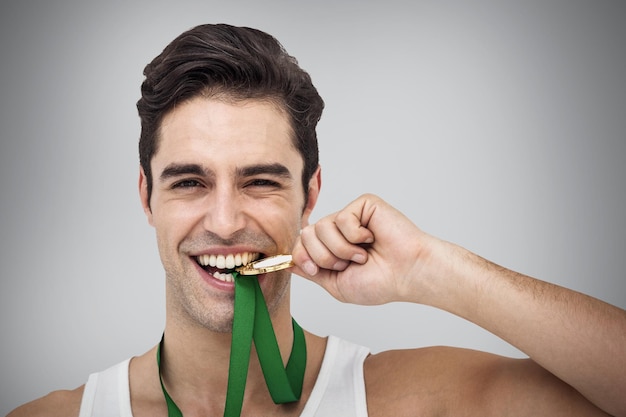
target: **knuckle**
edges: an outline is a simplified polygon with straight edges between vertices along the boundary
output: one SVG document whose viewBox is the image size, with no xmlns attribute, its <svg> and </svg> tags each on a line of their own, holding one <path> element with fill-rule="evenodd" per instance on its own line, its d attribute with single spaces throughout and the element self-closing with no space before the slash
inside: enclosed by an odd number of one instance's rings
<svg viewBox="0 0 626 417">
<path fill-rule="evenodd" d="M 303 228 L 302 228 L 300 232 L 301 240 L 306 241 L 310 240 L 314 234 L 315 233 L 314 228 L 312 225 L 308 225 Z"/>
</svg>

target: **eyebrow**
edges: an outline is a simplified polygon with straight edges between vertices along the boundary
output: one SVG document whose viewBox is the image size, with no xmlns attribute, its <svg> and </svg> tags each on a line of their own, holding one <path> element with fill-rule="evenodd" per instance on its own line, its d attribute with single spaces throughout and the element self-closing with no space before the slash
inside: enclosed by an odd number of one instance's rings
<svg viewBox="0 0 626 417">
<path fill-rule="evenodd" d="M 279 163 L 275 163 L 271 164 L 257 164 L 244 167 L 238 169 L 237 172 L 238 176 L 244 177 L 248 177 L 265 174 L 283 178 L 287 179 L 291 179 L 292 177 L 291 173 L 287 167 Z"/>
<path fill-rule="evenodd" d="M 161 181 L 165 181 L 168 179 L 186 175 L 206 176 L 208 173 L 203 167 L 198 164 L 181 164 L 173 163 L 164 168 L 159 177 Z"/>
<path fill-rule="evenodd" d="M 243 177 L 249 177 L 259 175 L 270 175 L 287 179 L 292 179 L 291 173 L 287 167 L 279 163 L 275 163 L 271 164 L 258 164 L 242 167 L 237 169 L 237 175 Z M 165 181 L 171 178 L 187 175 L 206 176 L 212 175 L 211 171 L 207 170 L 198 164 L 181 164 L 173 163 L 164 168 L 159 177 L 161 181 Z"/>
</svg>

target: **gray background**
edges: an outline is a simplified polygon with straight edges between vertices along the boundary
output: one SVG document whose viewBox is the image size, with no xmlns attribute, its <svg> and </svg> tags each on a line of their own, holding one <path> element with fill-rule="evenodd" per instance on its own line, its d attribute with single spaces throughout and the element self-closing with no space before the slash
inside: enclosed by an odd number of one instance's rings
<svg viewBox="0 0 626 417">
<path fill-rule="evenodd" d="M 458 243 L 500 264 L 592 295 L 626 308 L 626 163 L 626 5 L 620 1 L 535 1 L 527 2 L 405 1 L 364 2 L 316 1 L 229 2 L 219 1 L 18 1 L 3 2 L 0 26 L 1 137 L 0 166 L 0 327 L 2 346 L 0 365 L 0 414 L 54 389 L 77 387 L 91 373 L 148 349 L 158 341 L 163 327 L 163 277 L 152 230 L 146 223 L 137 194 L 137 143 L 139 124 L 135 109 L 144 66 L 177 34 L 201 22 L 225 22 L 256 27 L 274 34 L 311 74 L 328 106 L 319 128 L 324 183 L 315 219 L 338 209 L 363 192 L 376 192 L 398 207 L 427 232 Z M 472 324 L 428 307 L 404 304 L 364 307 L 339 304 L 310 282 L 294 279 L 294 314 L 303 326 L 322 335 L 333 333 L 378 350 L 442 344 L 473 348 L 519 357 L 521 353 Z"/>
</svg>

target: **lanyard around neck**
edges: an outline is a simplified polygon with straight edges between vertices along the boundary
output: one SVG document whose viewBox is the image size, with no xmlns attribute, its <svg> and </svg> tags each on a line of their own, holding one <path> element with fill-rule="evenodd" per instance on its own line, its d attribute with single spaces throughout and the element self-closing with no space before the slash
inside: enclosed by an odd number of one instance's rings
<svg viewBox="0 0 626 417">
<path fill-rule="evenodd" d="M 241 412 L 251 350 L 251 344 L 253 340 L 268 389 L 274 402 L 278 404 L 298 401 L 301 395 L 306 364 L 306 345 L 303 329 L 292 319 L 294 338 L 291 352 L 286 368 L 284 366 L 267 307 L 256 276 L 241 277 L 235 271 L 235 292 L 234 313 L 228 381 L 224 417 L 239 417 Z M 168 417 L 183 417 L 181 411 L 166 391 L 161 376 L 161 352 L 165 338 L 162 338 L 157 351 L 157 362 L 159 369 L 159 378 L 168 409 Z"/>
</svg>

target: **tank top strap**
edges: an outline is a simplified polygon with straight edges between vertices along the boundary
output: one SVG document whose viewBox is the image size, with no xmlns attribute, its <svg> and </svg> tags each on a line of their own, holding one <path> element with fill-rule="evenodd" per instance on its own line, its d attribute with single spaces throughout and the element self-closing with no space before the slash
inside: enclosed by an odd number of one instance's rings
<svg viewBox="0 0 626 417">
<path fill-rule="evenodd" d="M 303 411 L 300 417 L 367 417 L 367 409 L 363 368 L 364 361 L 371 351 L 367 348 L 333 336 L 329 336 L 325 353 L 317 380 Z"/>
<path fill-rule="evenodd" d="M 129 382 L 129 368 L 130 358 L 99 373 L 94 373 L 90 375 L 84 389 L 79 415 L 79 417 L 132 417 Z"/>
</svg>

